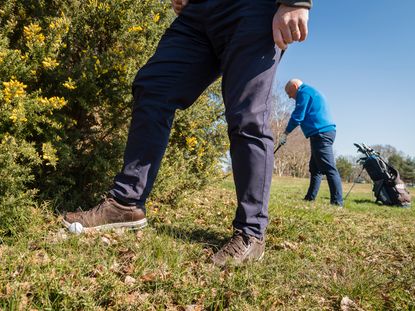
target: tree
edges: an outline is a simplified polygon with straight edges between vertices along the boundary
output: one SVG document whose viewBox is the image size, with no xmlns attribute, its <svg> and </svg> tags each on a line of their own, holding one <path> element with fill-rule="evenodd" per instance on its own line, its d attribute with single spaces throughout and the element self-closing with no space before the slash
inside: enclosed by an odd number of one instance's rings
<svg viewBox="0 0 415 311">
<path fill-rule="evenodd" d="M 309 144 L 299 128 L 297 128 L 290 134 L 286 144 L 281 148 L 279 150 L 275 156 L 274 165 L 274 173 L 280 176 L 285 175 L 297 177 L 306 177 L 308 173 L 310 154 L 310 149 Z M 277 87 L 272 97 L 273 103 L 273 111 L 271 119 L 271 125 L 276 143 L 285 130 L 287 124 L 294 107 L 293 101 L 288 98 L 282 88 Z"/>
<path fill-rule="evenodd" d="M 372 148 L 380 154 L 384 159 L 388 159 L 390 157 L 394 155 L 399 154 L 398 150 L 394 147 L 390 145 L 372 145 L 371 148 Z"/>
<path fill-rule="evenodd" d="M 375 145 L 371 147 L 380 153 L 381 156 L 388 161 L 388 163 L 398 170 L 403 181 L 410 183 L 415 183 L 415 160 L 410 157 L 405 155 L 403 152 L 399 151 L 394 147 L 390 145 Z"/>
<path fill-rule="evenodd" d="M 403 179 L 408 183 L 412 184 L 413 186 L 415 183 L 415 158 L 413 158 L 407 157 L 407 159 L 405 161 L 405 167 Z"/>
<path fill-rule="evenodd" d="M 339 156 L 336 160 L 336 166 L 342 179 L 342 180 L 350 182 L 353 178 L 353 166 L 351 162 L 345 157 L 343 156 Z"/>
<path fill-rule="evenodd" d="M 390 156 L 388 160 L 389 164 L 399 171 L 401 179 L 407 183 L 409 183 L 413 184 L 415 181 L 415 159 L 413 159 L 409 157 L 404 158 L 402 155 L 398 154 L 394 154 Z"/>
<path fill-rule="evenodd" d="M 405 159 L 400 154 L 396 153 L 391 155 L 387 158 L 389 164 L 399 171 L 403 171 L 403 170 L 405 163 Z"/>
</svg>

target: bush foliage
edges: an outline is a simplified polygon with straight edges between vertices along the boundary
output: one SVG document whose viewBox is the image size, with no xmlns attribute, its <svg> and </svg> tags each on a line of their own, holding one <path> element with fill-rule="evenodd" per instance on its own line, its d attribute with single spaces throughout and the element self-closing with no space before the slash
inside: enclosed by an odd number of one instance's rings
<svg viewBox="0 0 415 311">
<path fill-rule="evenodd" d="M 72 209 L 78 206 L 88 207 L 111 186 L 113 176 L 120 171 L 131 111 L 131 82 L 137 71 L 153 53 L 162 34 L 173 18 L 169 2 L 153 0 L 79 0 L 26 1 L 10 0 L 1 5 L 0 12 L 0 212 L 12 198 L 13 206 L 34 203 L 36 192 L 41 200 L 51 200 L 58 209 Z M 219 169 L 218 161 L 226 148 L 227 142 L 220 101 L 211 94 L 219 92 L 217 86 L 200 97 L 197 103 L 186 112 L 177 114 L 169 146 L 154 190 L 153 199 L 173 202 L 184 189 L 201 187 L 209 182 Z"/>
<path fill-rule="evenodd" d="M 343 156 L 339 156 L 336 160 L 336 166 L 338 171 L 340 175 L 342 180 L 350 182 L 353 181 L 353 165 L 347 158 Z"/>
</svg>

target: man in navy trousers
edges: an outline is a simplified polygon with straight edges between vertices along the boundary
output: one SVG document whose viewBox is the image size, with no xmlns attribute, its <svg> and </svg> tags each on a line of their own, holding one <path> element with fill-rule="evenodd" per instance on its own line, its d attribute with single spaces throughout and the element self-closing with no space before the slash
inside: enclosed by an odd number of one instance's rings
<svg viewBox="0 0 415 311">
<path fill-rule="evenodd" d="M 222 75 L 222 88 L 237 198 L 236 214 L 233 223 L 234 233 L 230 240 L 212 258 L 213 263 L 222 267 L 227 261 L 239 264 L 248 260 L 257 260 L 263 257 L 265 246 L 265 232 L 268 222 L 268 204 L 273 165 L 273 137 L 268 123 L 271 107 L 270 95 L 274 74 L 282 52 L 292 42 L 305 40 L 307 35 L 308 15 L 312 0 L 172 0 L 173 8 L 178 16 L 164 34 L 155 53 L 139 71 L 133 83 L 134 106 L 122 170 L 115 178 L 107 199 L 90 211 L 65 214 L 64 221 L 66 227 L 75 222 L 81 223 L 86 230 L 90 228 L 99 229 L 122 227 L 140 228 L 146 225 L 145 210 L 145 201 L 151 190 L 167 145 L 175 111 L 189 107 L 209 85 Z"/>
<path fill-rule="evenodd" d="M 336 134 L 336 126 L 332 118 L 325 98 L 321 93 L 311 86 L 303 83 L 300 79 L 291 79 L 286 85 L 285 90 L 289 97 L 296 100 L 296 105 L 284 133 L 281 137 L 279 143 L 281 145 L 285 144 L 288 134 L 292 132 L 297 126 L 300 126 L 306 138 L 310 138 L 311 156 L 309 164 L 310 176 L 310 184 L 306 195 L 304 199 L 310 201 L 314 201 L 318 193 L 323 175 L 326 176 L 330 190 L 331 204 L 339 206 L 343 206 L 342 188 L 341 179 L 336 166 L 333 150 L 333 145 Z"/>
</svg>

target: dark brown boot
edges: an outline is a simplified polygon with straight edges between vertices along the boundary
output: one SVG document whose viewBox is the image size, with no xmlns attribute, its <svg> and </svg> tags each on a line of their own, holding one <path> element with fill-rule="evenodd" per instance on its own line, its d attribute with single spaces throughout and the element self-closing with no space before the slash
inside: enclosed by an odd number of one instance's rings
<svg viewBox="0 0 415 311">
<path fill-rule="evenodd" d="M 112 198 L 106 198 L 103 202 L 88 211 L 74 212 L 68 213 L 64 216 L 63 223 L 68 228 L 73 223 L 78 222 L 84 227 L 84 231 L 88 231 L 89 229 L 98 230 L 104 230 L 114 228 L 120 228 L 124 227 L 138 229 L 145 227 L 147 222 L 144 209 L 136 206 L 126 206 L 119 203 Z"/>
</svg>

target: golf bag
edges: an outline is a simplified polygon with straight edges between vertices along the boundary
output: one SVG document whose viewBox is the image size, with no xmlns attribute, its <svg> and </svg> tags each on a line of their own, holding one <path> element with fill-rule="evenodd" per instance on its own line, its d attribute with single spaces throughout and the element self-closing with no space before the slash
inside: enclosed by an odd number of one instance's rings
<svg viewBox="0 0 415 311">
<path fill-rule="evenodd" d="M 411 203 L 411 196 L 406 188 L 404 183 L 400 178 L 399 172 L 382 158 L 379 153 L 364 144 L 353 144 L 359 149 L 357 150 L 365 155 L 357 161 L 359 162 L 368 173 L 373 182 L 373 191 L 376 198 L 376 202 L 380 202 L 386 205 L 391 205 L 403 207 L 410 207 Z"/>
</svg>

